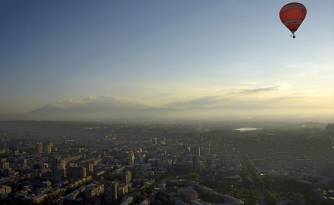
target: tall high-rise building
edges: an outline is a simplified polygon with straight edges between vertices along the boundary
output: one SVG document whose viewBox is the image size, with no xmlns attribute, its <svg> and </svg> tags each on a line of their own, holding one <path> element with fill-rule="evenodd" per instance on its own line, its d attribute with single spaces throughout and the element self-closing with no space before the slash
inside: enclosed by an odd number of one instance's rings
<svg viewBox="0 0 334 205">
<path fill-rule="evenodd" d="M 135 163 L 135 156 L 133 151 L 132 150 L 129 154 L 129 163 L 128 161 L 129 165 L 133 166 Z"/>
<path fill-rule="evenodd" d="M 53 175 L 57 180 L 59 180 L 63 179 L 66 175 L 66 161 L 60 158 L 60 157 L 50 158 L 50 164 Z"/>
<path fill-rule="evenodd" d="M 131 171 L 127 170 L 126 170 L 123 175 L 123 180 L 126 185 L 130 183 L 132 179 L 132 175 Z"/>
<path fill-rule="evenodd" d="M 1 162 L 1 168 L 4 169 L 9 169 L 10 165 L 9 167 L 9 163 L 6 159 L 2 159 Z"/>
<path fill-rule="evenodd" d="M 88 163 L 88 171 L 89 173 L 93 173 L 94 171 L 94 163 Z"/>
<path fill-rule="evenodd" d="M 38 153 L 40 154 L 43 153 L 43 143 L 42 142 L 38 142 L 36 145 L 37 154 Z"/>
<path fill-rule="evenodd" d="M 29 166 L 28 165 L 27 159 L 23 158 L 25 159 L 21 159 L 20 162 L 22 168 L 25 169 Z"/>
<path fill-rule="evenodd" d="M 48 154 L 52 153 L 54 146 L 55 145 L 51 142 L 49 143 L 48 143 L 46 147 L 46 151 Z"/>
<path fill-rule="evenodd" d="M 195 147 L 194 150 L 194 155 L 198 157 L 202 156 L 201 155 L 201 149 L 200 145 L 199 145 Z"/>
<path fill-rule="evenodd" d="M 167 143 L 166 138 L 163 138 L 163 140 L 161 142 L 162 145 L 167 145 Z"/>
<path fill-rule="evenodd" d="M 114 204 L 118 199 L 118 191 L 119 183 L 116 181 L 106 181 L 104 185 L 104 203 L 107 204 Z"/>
<path fill-rule="evenodd" d="M 185 154 L 191 153 L 191 146 L 189 145 L 184 145 L 184 150 Z"/>
<path fill-rule="evenodd" d="M 197 148 L 197 156 L 199 156 L 200 158 L 201 154 L 201 147 L 199 145 Z"/>
</svg>

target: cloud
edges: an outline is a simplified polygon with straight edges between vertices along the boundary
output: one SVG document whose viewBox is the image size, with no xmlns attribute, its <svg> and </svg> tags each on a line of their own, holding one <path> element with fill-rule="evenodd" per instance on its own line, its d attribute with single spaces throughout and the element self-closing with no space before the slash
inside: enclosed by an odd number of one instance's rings
<svg viewBox="0 0 334 205">
<path fill-rule="evenodd" d="M 200 110 L 204 111 L 215 110 L 236 110 L 255 109 L 267 107 L 271 107 L 271 102 L 269 105 L 268 101 L 262 101 L 251 99 L 243 99 L 231 97 L 215 96 L 205 96 L 207 97 L 203 97 L 187 100 L 188 101 L 175 102 L 168 104 L 167 107 L 173 110 L 189 110 L 187 111 L 194 110 Z"/>
<path fill-rule="evenodd" d="M 303 96 L 295 95 L 288 95 L 284 96 L 270 97 L 264 98 L 260 98 L 233 96 L 208 96 L 197 98 L 189 99 L 189 100 L 170 103 L 165 106 L 172 110 L 179 110 L 177 111 L 185 110 L 198 110 L 206 111 L 213 110 L 226 110 L 243 111 L 250 110 L 254 111 L 257 110 L 284 109 L 288 109 L 297 107 L 300 108 L 307 107 L 311 106 L 305 103 L 307 97 Z M 255 92 L 265 92 L 263 87 L 261 91 L 252 91 Z M 269 87 L 267 90 L 269 91 Z"/>
<path fill-rule="evenodd" d="M 252 94 L 259 93 L 268 92 L 275 91 L 279 90 L 279 87 L 277 86 L 273 86 L 269 87 L 265 87 L 257 88 L 248 89 L 244 89 L 240 92 L 243 94 Z"/>
<path fill-rule="evenodd" d="M 209 108 L 218 104 L 221 104 L 223 100 L 223 99 L 217 96 L 204 96 L 206 97 L 202 97 L 188 100 L 179 102 L 174 102 L 167 105 L 167 107 L 177 109 L 198 109 Z"/>
</svg>

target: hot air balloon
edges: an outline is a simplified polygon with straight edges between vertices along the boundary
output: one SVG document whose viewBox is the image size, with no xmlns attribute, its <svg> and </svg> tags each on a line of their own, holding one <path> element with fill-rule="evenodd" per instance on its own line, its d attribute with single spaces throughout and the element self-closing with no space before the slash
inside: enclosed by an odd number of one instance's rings
<svg viewBox="0 0 334 205">
<path fill-rule="evenodd" d="M 294 39 L 295 37 L 295 33 L 298 29 L 302 23 L 306 16 L 307 12 L 306 8 L 303 4 L 295 2 L 291 2 L 293 3 L 289 3 L 283 6 L 280 11 L 280 18 L 282 22 L 291 32 L 293 36 Z"/>
</svg>

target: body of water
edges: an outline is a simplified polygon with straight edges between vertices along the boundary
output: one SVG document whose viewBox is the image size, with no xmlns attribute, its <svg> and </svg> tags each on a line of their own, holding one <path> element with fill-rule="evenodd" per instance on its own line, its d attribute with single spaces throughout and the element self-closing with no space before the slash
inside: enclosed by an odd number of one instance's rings
<svg viewBox="0 0 334 205">
<path fill-rule="evenodd" d="M 254 131 L 263 129 L 261 128 L 257 128 L 247 127 L 244 127 L 240 128 L 234 129 L 241 132 Z"/>
</svg>

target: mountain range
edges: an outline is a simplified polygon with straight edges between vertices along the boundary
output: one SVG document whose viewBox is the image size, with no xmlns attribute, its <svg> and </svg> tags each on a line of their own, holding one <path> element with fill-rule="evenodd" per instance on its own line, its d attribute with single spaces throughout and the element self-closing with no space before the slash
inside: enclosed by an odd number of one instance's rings
<svg viewBox="0 0 334 205">
<path fill-rule="evenodd" d="M 125 100 L 119 99 L 112 97 L 102 97 L 97 99 L 86 101 L 88 102 L 77 103 L 69 106 L 59 105 L 47 105 L 27 113 L 21 114 L 18 116 L 20 119 L 33 120 L 140 120 L 162 118 L 164 114 L 166 114 L 169 109 L 161 107 L 156 107 L 150 106 L 136 102 L 132 102 Z"/>
</svg>

